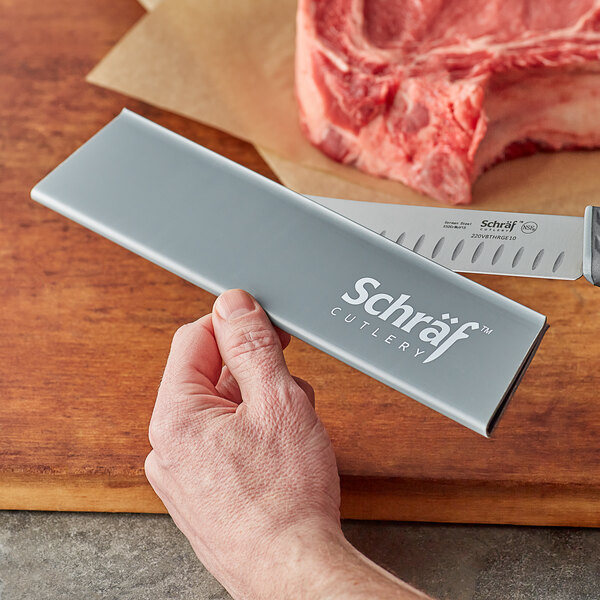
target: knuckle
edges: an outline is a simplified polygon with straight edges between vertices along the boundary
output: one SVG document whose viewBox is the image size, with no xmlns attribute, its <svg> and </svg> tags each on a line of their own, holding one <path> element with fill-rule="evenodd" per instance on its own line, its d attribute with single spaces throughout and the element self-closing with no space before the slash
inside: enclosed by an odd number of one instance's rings
<svg viewBox="0 0 600 600">
<path fill-rule="evenodd" d="M 154 451 L 151 451 L 147 456 L 144 463 L 144 471 L 148 480 L 152 481 L 156 479 L 157 471 L 156 457 Z"/>
<path fill-rule="evenodd" d="M 177 439 L 178 427 L 173 418 L 153 415 L 150 422 L 148 433 L 150 443 L 153 448 L 167 448 Z"/>
<path fill-rule="evenodd" d="M 310 399 L 306 392 L 298 386 L 297 386 L 286 395 L 288 414 L 289 413 L 295 421 L 301 414 L 304 418 L 310 419 L 314 410 Z"/>
<path fill-rule="evenodd" d="M 150 424 L 148 437 L 153 450 L 150 454 L 155 458 L 150 458 L 150 469 L 154 461 L 155 472 L 159 470 L 166 471 L 176 471 L 181 464 L 182 460 L 189 451 L 190 447 L 190 440 L 185 427 L 175 419 L 169 418 L 153 419 Z"/>
<path fill-rule="evenodd" d="M 286 391 L 280 395 L 277 414 L 280 426 L 289 431 L 294 431 L 299 428 L 303 428 L 313 423 L 316 418 L 316 414 L 310 399 L 305 392 L 293 381 L 293 385 L 288 385 Z"/>
<path fill-rule="evenodd" d="M 271 352 L 280 349 L 279 339 L 275 331 L 272 327 L 263 326 L 259 327 L 241 326 L 232 333 L 232 346 L 230 352 L 231 358 L 238 361 L 253 354 Z"/>
<path fill-rule="evenodd" d="M 191 325 L 190 323 L 186 323 L 178 328 L 175 332 L 173 336 L 172 343 L 172 347 L 181 344 L 188 336 L 190 331 Z"/>
</svg>

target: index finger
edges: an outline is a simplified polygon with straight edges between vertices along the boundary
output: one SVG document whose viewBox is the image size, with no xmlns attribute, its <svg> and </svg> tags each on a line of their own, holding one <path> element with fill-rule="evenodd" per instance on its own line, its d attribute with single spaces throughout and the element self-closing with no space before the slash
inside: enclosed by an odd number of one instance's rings
<svg viewBox="0 0 600 600">
<path fill-rule="evenodd" d="M 211 313 L 195 321 L 179 328 L 174 335 L 161 384 L 157 401 L 161 400 L 161 392 L 167 391 L 167 399 L 180 395 L 216 394 L 215 386 L 221 373 L 222 361 L 214 335 Z"/>
</svg>

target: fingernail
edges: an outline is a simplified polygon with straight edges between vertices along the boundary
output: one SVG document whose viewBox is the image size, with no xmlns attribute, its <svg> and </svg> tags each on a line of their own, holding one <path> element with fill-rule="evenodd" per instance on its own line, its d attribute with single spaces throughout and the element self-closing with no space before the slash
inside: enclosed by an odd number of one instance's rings
<svg viewBox="0 0 600 600">
<path fill-rule="evenodd" d="M 252 297 L 245 291 L 236 289 L 225 292 L 216 299 L 214 306 L 214 310 L 222 319 L 230 321 L 238 318 L 244 314 L 254 310 L 256 306 Z"/>
</svg>

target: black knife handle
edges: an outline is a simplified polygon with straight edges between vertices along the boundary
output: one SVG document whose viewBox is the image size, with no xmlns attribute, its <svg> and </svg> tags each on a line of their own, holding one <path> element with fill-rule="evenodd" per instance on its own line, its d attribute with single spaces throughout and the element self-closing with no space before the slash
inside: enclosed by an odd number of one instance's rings
<svg viewBox="0 0 600 600">
<path fill-rule="evenodd" d="M 583 273 L 587 280 L 596 286 L 600 286 L 600 207 L 588 206 L 585 211 L 584 218 L 583 260 Z"/>
</svg>

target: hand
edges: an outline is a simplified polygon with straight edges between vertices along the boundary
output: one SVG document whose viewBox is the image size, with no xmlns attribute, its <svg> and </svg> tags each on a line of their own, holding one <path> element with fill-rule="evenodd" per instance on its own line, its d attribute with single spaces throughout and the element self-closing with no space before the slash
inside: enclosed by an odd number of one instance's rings
<svg viewBox="0 0 600 600">
<path fill-rule="evenodd" d="M 236 599 L 321 599 L 426 598 L 364 557 L 344 539 L 340 525 L 340 488 L 334 453 L 328 436 L 314 410 L 314 392 L 308 383 L 289 374 L 282 352 L 290 336 L 274 328 L 256 300 L 241 290 L 230 290 L 216 300 L 212 313 L 179 329 L 175 335 L 150 424 L 149 437 L 153 448 L 145 462 L 146 476 L 202 562 Z"/>
<path fill-rule="evenodd" d="M 302 531 L 341 534 L 339 522 L 340 489 L 334 453 L 328 436 L 314 410 L 314 392 L 309 384 L 290 375 L 281 350 L 289 343 L 289 335 L 275 330 L 264 312 L 251 296 L 240 290 L 232 290 L 219 297 L 211 314 L 181 328 L 175 334 L 150 425 L 150 441 L 153 448 L 145 463 L 147 477 L 178 526 L 190 541 L 199 558 L 233 595 L 258 586 L 253 580 L 262 577 L 272 578 L 273 574 L 261 573 L 260 564 L 271 565 L 281 548 L 283 539 Z"/>
</svg>

